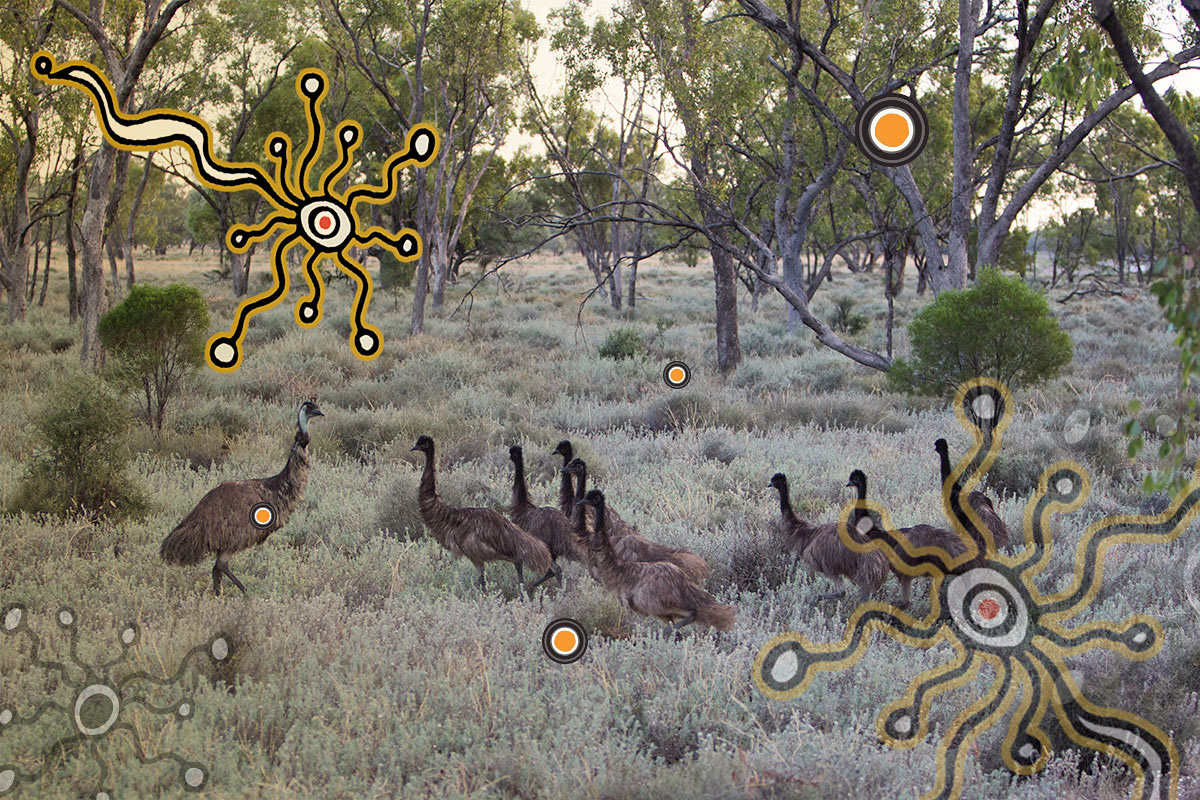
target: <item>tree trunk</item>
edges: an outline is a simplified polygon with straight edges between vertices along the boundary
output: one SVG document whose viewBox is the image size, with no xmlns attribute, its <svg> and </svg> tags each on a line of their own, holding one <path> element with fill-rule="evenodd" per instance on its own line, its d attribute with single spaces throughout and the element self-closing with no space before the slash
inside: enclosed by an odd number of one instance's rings
<svg viewBox="0 0 1200 800">
<path fill-rule="evenodd" d="M 81 362 L 85 367 L 96 368 L 103 364 L 98 335 L 99 319 L 104 310 L 105 282 L 103 267 L 104 252 L 103 241 L 105 210 L 111 189 L 116 151 L 105 141 L 100 146 L 88 179 L 88 200 L 80 226 L 82 265 L 82 292 L 80 300 L 80 310 L 83 321 L 81 349 Z"/>
<path fill-rule="evenodd" d="M 134 256 L 134 237 L 135 225 L 151 171 L 152 161 L 154 153 L 150 151 L 145 158 L 143 168 L 143 174 L 130 207 L 128 224 L 126 230 L 124 251 L 127 281 L 127 291 L 131 291 L 135 281 Z"/>
<path fill-rule="evenodd" d="M 80 173 L 82 169 L 82 142 L 77 142 L 76 151 L 72 161 L 72 174 L 66 207 L 65 239 L 68 268 L 68 299 L 69 320 L 73 325 L 79 314 L 79 299 L 77 277 L 76 223 L 75 218 Z"/>
<path fill-rule="evenodd" d="M 34 251 L 31 260 L 32 266 L 32 272 L 30 276 L 27 280 L 28 289 L 27 304 L 32 302 L 37 286 L 37 282 L 39 271 L 41 252 L 41 242 L 35 239 L 34 246 Z"/>
<path fill-rule="evenodd" d="M 110 268 L 112 285 L 111 286 L 111 295 L 107 307 L 115 305 L 122 295 L 119 278 L 118 267 L 118 260 L 121 256 L 121 245 L 115 233 L 105 237 L 105 248 Z"/>
<path fill-rule="evenodd" d="M 50 264 L 53 239 L 53 226 L 52 221 L 47 225 L 46 248 L 46 259 L 43 271 L 43 280 L 37 303 L 38 307 L 43 307 L 47 293 L 50 273 Z"/>
<path fill-rule="evenodd" d="M 948 288 L 954 289 L 963 288 L 968 270 L 968 238 L 974 194 L 972 190 L 974 169 L 969 98 L 975 34 L 981 10 L 981 0 L 959 0 L 959 45 L 953 86 L 953 173 L 949 225 L 949 243 L 946 269 L 934 271 L 933 286 L 936 293 Z"/>
</svg>

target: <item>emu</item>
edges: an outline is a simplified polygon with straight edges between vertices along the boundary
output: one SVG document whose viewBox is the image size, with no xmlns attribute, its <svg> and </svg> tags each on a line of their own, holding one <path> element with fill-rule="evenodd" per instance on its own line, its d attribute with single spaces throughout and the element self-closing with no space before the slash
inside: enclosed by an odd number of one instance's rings
<svg viewBox="0 0 1200 800">
<path fill-rule="evenodd" d="M 324 415 L 313 400 L 307 400 L 300 406 L 297 418 L 297 429 L 288 459 L 282 471 L 271 477 L 223 482 L 206 494 L 189 514 L 166 536 L 160 547 L 160 556 L 166 563 L 184 565 L 198 564 L 208 554 L 216 554 L 216 561 L 212 571 L 214 592 L 221 595 L 222 574 L 245 594 L 245 587 L 229 568 L 228 559 L 234 554 L 261 543 L 285 524 L 294 508 L 302 501 L 309 470 L 308 446 L 309 442 L 308 420 Z"/>
</svg>

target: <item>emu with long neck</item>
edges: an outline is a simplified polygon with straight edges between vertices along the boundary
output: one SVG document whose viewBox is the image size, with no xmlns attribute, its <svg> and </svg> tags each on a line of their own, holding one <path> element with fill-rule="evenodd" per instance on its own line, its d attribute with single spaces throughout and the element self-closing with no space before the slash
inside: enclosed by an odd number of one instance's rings
<svg viewBox="0 0 1200 800">
<path fill-rule="evenodd" d="M 981 491 L 973 490 L 967 497 L 967 502 L 991 534 L 994 546 L 998 549 L 1008 547 L 1010 540 L 1010 534 L 1007 526 L 996 511 L 991 499 Z M 961 513 L 961 501 L 962 485 L 956 481 L 950 488 L 951 507 L 959 506 L 954 512 L 962 517 L 964 523 L 978 544 L 981 554 L 987 553 L 987 547 L 981 536 L 977 535 L 973 525 L 966 525 L 967 519 Z M 952 469 L 948 452 L 948 445 L 945 439 L 940 438 L 935 441 L 935 449 L 939 456 L 941 479 L 943 489 L 951 476 Z"/>
<path fill-rule="evenodd" d="M 567 467 L 574 457 L 573 448 L 570 441 L 565 439 L 560 441 L 551 455 L 561 455 L 563 459 L 563 467 L 560 471 L 559 509 L 568 519 L 572 519 L 575 509 L 576 496 L 572 484 L 572 473 L 567 471 Z"/>
<path fill-rule="evenodd" d="M 795 513 L 790 501 L 788 480 L 783 473 L 775 473 L 768 485 L 778 490 L 781 516 L 780 532 L 786 543 L 809 568 L 828 577 L 838 585 L 838 591 L 819 595 L 817 601 L 839 598 L 845 595 L 844 579 L 848 578 L 859 587 L 861 600 L 865 600 L 875 593 L 886 578 L 888 571 L 887 559 L 878 551 L 859 553 L 849 549 L 840 539 L 837 522 L 812 524 Z"/>
<path fill-rule="evenodd" d="M 560 587 L 564 586 L 562 570 L 557 562 L 559 558 L 580 560 L 572 533 L 570 520 L 558 509 L 547 506 L 537 507 L 529 498 L 522 447 L 513 444 L 508 452 L 514 465 L 514 476 L 510 517 L 515 524 L 543 542 L 549 550 L 552 560 L 550 569 L 530 587 L 531 591 L 551 577 L 555 577 Z"/>
<path fill-rule="evenodd" d="M 216 554 L 216 561 L 212 571 L 214 592 L 220 595 L 222 576 L 227 577 L 245 594 L 245 587 L 229 568 L 228 560 L 233 554 L 261 543 L 286 523 L 292 512 L 302 500 L 309 473 L 308 447 L 309 442 L 308 421 L 323 414 L 312 399 L 301 404 L 297 417 L 297 428 L 286 464 L 280 472 L 271 477 L 223 482 L 205 495 L 194 508 L 165 538 L 160 547 L 160 557 L 167 563 L 186 565 L 197 563 L 208 554 Z"/>
<path fill-rule="evenodd" d="M 481 589 L 485 588 L 484 564 L 489 561 L 507 561 L 515 565 L 519 584 L 523 582 L 523 565 L 528 565 L 540 572 L 550 569 L 552 561 L 550 552 L 546 545 L 492 509 L 455 507 L 442 501 L 436 490 L 435 455 L 435 444 L 429 436 L 421 435 L 411 450 L 424 452 L 425 461 L 418 493 L 419 507 L 423 521 L 437 542 L 453 554 L 464 556 L 474 564 L 479 573 L 478 583 Z"/>
<path fill-rule="evenodd" d="M 664 561 L 645 562 L 624 560 L 615 550 L 609 536 L 604 496 L 599 490 L 590 490 L 580 503 L 594 508 L 595 528 L 589 535 L 589 556 L 603 585 L 615 593 L 624 605 L 637 613 L 658 618 L 668 623 L 668 631 L 673 632 L 693 622 L 726 631 L 733 623 L 737 610 L 735 606 L 719 604 L 710 594 L 690 581 L 685 573 L 674 564 Z"/>
</svg>

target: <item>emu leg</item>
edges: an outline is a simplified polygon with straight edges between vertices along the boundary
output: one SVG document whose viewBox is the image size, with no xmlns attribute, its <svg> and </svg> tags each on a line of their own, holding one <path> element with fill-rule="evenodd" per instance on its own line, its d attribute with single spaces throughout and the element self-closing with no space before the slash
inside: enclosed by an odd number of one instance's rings
<svg viewBox="0 0 1200 800">
<path fill-rule="evenodd" d="M 696 617 L 696 613 L 695 609 L 691 609 L 688 613 L 672 626 L 669 626 L 669 630 L 675 632 L 679 631 L 683 627 L 693 622 Z"/>
<path fill-rule="evenodd" d="M 515 562 L 518 584 L 523 584 L 523 566 L 521 561 Z"/>
<path fill-rule="evenodd" d="M 485 591 L 486 589 L 484 575 L 484 570 L 482 566 L 478 566 L 478 570 L 479 568 L 478 584 L 481 590 Z"/>
<path fill-rule="evenodd" d="M 837 583 L 839 590 L 835 592 L 821 594 L 817 596 L 816 600 L 817 602 L 826 600 L 842 598 L 845 594 L 845 588 L 842 580 L 839 576 Z"/>
<path fill-rule="evenodd" d="M 899 608 L 906 608 L 910 605 L 911 599 L 911 586 L 912 578 L 907 576 L 899 578 L 901 593 L 901 598 L 897 606 Z"/>
<path fill-rule="evenodd" d="M 222 575 L 219 564 L 220 564 L 219 559 L 214 565 L 212 572 L 214 591 L 215 595 L 220 596 L 222 591 L 221 584 Z"/>
<path fill-rule="evenodd" d="M 218 559 L 217 566 L 225 576 L 229 578 L 234 584 L 244 594 L 246 593 L 246 589 L 242 583 L 231 571 L 226 560 L 224 559 Z"/>
</svg>

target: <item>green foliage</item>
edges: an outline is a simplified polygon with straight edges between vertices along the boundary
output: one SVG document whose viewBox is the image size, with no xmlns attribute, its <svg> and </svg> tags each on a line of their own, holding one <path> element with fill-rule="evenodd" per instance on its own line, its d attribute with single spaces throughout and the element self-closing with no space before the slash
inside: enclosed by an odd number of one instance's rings
<svg viewBox="0 0 1200 800">
<path fill-rule="evenodd" d="M 112 375 L 120 384 L 142 390 L 146 422 L 157 429 L 162 429 L 167 403 L 176 393 L 184 377 L 202 363 L 209 322 L 207 307 L 199 290 L 179 283 L 165 287 L 136 285 L 124 301 L 101 317 L 98 330 L 102 343 L 111 351 L 113 358 Z"/>
<path fill-rule="evenodd" d="M 616 360 L 641 357 L 646 353 L 646 344 L 643 336 L 639 330 L 633 327 L 624 326 L 611 331 L 598 349 L 598 354 L 602 357 Z"/>
<path fill-rule="evenodd" d="M 1184 420 L 1196 420 L 1197 397 L 1190 391 L 1193 375 L 1200 371 L 1200 287 L 1194 277 L 1189 279 L 1177 269 L 1168 277 L 1151 285 L 1165 318 L 1175 335 L 1174 343 L 1179 352 L 1179 378 L 1177 404 Z M 1189 436 L 1195 433 L 1193 425 L 1172 423 L 1157 426 L 1153 433 L 1160 439 L 1157 455 L 1160 460 L 1159 469 L 1144 476 L 1143 487 L 1147 493 L 1163 490 L 1179 492 L 1190 480 L 1193 466 L 1186 449 Z M 1129 437 L 1128 454 L 1133 459 L 1144 448 L 1147 431 L 1137 417 L 1126 422 L 1125 433 Z M 1135 415 L 1141 410 L 1141 401 L 1135 400 L 1129 404 L 1129 414 Z"/>
<path fill-rule="evenodd" d="M 1055 376 L 1072 359 L 1071 339 L 1051 314 L 1044 296 L 1026 286 L 1020 278 L 1005 276 L 997 269 L 985 269 L 980 272 L 977 285 L 960 291 L 948 290 L 914 317 L 908 328 L 912 349 L 912 360 L 897 359 L 888 376 L 894 388 L 913 393 L 951 395 L 961 382 L 977 376 L 994 377 L 1013 387 L 1037 384 Z"/>
<path fill-rule="evenodd" d="M 64 516 L 79 514 L 89 517 L 119 518 L 144 514 L 146 501 L 142 491 L 134 486 L 124 473 L 128 458 L 126 436 L 133 421 L 101 379 L 91 376 L 76 376 L 62 383 L 50 396 L 45 409 L 34 421 L 33 428 L 37 448 L 9 505 L 9 511 L 50 514 Z"/>
<path fill-rule="evenodd" d="M 837 298 L 834 302 L 834 311 L 830 319 L 830 326 L 836 331 L 852 334 L 858 334 L 867 327 L 868 320 L 865 315 L 853 313 L 855 301 L 852 296 L 847 295 Z"/>
<path fill-rule="evenodd" d="M 377 255 L 380 264 L 379 269 L 379 282 L 382 289 L 394 292 L 402 288 L 408 288 L 411 284 L 416 271 L 417 261 L 402 261 L 389 251 L 380 247 Z"/>
</svg>

